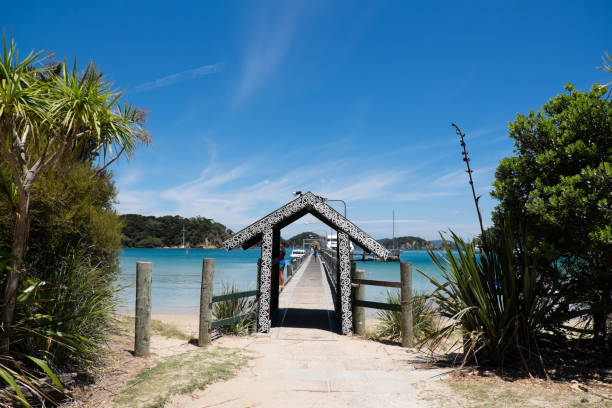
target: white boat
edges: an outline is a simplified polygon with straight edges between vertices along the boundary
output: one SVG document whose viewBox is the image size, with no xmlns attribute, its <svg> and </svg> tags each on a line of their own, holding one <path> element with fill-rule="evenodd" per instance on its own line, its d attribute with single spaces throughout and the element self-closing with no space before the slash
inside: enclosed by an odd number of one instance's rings
<svg viewBox="0 0 612 408">
<path fill-rule="evenodd" d="M 297 259 L 303 257 L 306 253 L 306 251 L 302 249 L 293 249 L 290 256 L 293 259 Z"/>
<path fill-rule="evenodd" d="M 327 237 L 327 241 L 326 248 L 329 250 L 333 250 L 334 252 L 337 248 L 337 234 L 328 234 Z M 349 240 L 350 250 L 352 252 L 354 251 L 354 247 L 352 243 Z"/>
</svg>

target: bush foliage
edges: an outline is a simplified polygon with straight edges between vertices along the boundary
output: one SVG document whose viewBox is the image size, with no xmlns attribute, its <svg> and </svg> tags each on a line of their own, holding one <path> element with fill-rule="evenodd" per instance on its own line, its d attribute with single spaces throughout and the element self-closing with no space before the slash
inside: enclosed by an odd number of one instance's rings
<svg viewBox="0 0 612 408">
<path fill-rule="evenodd" d="M 568 84 L 566 93 L 559 94 L 543 105 L 541 110 L 524 115 L 518 114 L 516 121 L 509 124 L 509 134 L 515 143 L 515 156 L 502 160 L 497 170 L 492 195 L 501 201 L 494 214 L 494 222 L 498 227 L 509 213 L 515 221 L 514 232 L 519 232 L 519 222 L 529 226 L 525 239 L 526 248 L 540 273 L 551 284 L 547 295 L 559 294 L 558 303 L 554 306 L 558 314 L 580 311 L 583 317 L 593 317 L 592 333 L 603 345 L 612 328 L 606 326 L 612 311 L 612 102 L 607 88 L 595 84 L 589 92 L 581 92 Z"/>
<path fill-rule="evenodd" d="M 192 247 L 213 246 L 218 247 L 233 233 L 223 225 L 203 217 L 184 218 L 179 216 L 165 216 L 159 217 L 134 214 L 120 215 L 123 226 L 121 241 L 122 246 L 127 247 L 147 248 L 170 247 L 182 245 L 183 226 L 185 227 L 185 242 Z"/>
<path fill-rule="evenodd" d="M 26 273 L 20 287 L 20 293 L 35 284 L 37 291 L 32 291 L 28 297 L 21 296 L 16 308 L 15 323 L 11 336 L 11 351 L 28 354 L 48 361 L 59 370 L 91 370 L 101 355 L 100 340 L 104 339 L 112 323 L 111 313 L 114 306 L 115 279 L 118 272 L 118 257 L 121 223 L 112 206 L 115 198 L 115 191 L 110 174 L 92 178 L 94 171 L 89 164 L 75 163 L 68 168 L 57 168 L 38 179 L 34 187 L 31 208 L 32 214 L 29 239 L 29 249 L 23 261 Z M 0 245 L 9 248 L 11 225 L 14 221 L 5 201 L 0 201 Z"/>
</svg>

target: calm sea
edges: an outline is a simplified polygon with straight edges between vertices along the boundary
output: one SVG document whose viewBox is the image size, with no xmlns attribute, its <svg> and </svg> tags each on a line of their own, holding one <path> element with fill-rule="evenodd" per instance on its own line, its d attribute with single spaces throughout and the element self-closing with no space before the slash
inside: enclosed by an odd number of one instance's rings
<svg viewBox="0 0 612 408">
<path fill-rule="evenodd" d="M 197 314 L 199 310 L 202 258 L 215 258 L 215 293 L 218 293 L 223 283 L 236 284 L 242 289 L 256 288 L 257 260 L 260 256 L 260 249 L 236 250 L 228 252 L 224 250 L 190 249 L 187 255 L 184 249 L 124 249 L 120 257 L 121 271 L 119 285 L 123 288 L 120 293 L 121 304 L 120 311 L 130 313 L 134 312 L 136 261 L 153 262 L 152 309 L 153 314 Z M 413 262 L 413 288 L 418 291 L 427 291 L 432 289 L 431 284 L 415 269 L 418 268 L 439 279 L 440 273 L 430 259 L 426 251 L 411 250 L 401 252 L 401 261 Z M 357 269 L 365 269 L 367 279 L 394 281 L 400 281 L 399 263 L 371 262 L 357 262 Z M 383 300 L 387 288 L 367 286 L 366 295 L 368 300 Z"/>
</svg>

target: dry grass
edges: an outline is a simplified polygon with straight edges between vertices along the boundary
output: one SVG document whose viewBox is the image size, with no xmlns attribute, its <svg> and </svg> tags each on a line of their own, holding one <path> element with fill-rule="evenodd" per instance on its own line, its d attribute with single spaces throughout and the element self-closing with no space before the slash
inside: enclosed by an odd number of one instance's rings
<svg viewBox="0 0 612 408">
<path fill-rule="evenodd" d="M 567 408 L 612 408 L 612 387 L 608 384 L 599 382 L 586 385 L 577 382 L 563 383 L 533 379 L 525 379 L 513 381 L 506 381 L 496 376 L 485 377 L 477 375 L 454 374 L 437 385 L 427 384 L 421 384 L 421 397 L 434 403 L 434 406 L 445 407 L 468 407 L 479 408 L 490 407 L 519 408 L 544 407 Z"/>
<path fill-rule="evenodd" d="M 174 326 L 166 323 L 159 320 L 151 320 L 151 330 L 152 334 L 159 335 L 169 338 L 174 338 L 187 341 L 191 340 L 191 336 L 187 335 L 186 333 Z M 128 316 L 121 316 L 118 320 L 121 329 L 130 333 L 134 331 L 135 318 Z"/>
<path fill-rule="evenodd" d="M 170 396 L 190 393 L 196 390 L 203 389 L 209 384 L 218 381 L 226 380 L 232 378 L 240 368 L 247 363 L 248 357 L 242 352 L 225 348 L 219 348 L 212 350 L 197 350 L 165 358 L 156 365 L 137 374 L 135 378 L 129 382 L 127 387 L 121 393 L 113 405 L 118 408 L 126 407 L 143 408 L 152 408 L 163 407 Z"/>
</svg>

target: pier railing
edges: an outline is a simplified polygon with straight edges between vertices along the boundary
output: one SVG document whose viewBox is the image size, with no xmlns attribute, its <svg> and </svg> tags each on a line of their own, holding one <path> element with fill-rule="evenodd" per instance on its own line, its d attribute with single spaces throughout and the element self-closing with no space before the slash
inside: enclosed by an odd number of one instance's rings
<svg viewBox="0 0 612 408">
<path fill-rule="evenodd" d="M 365 313 L 364 308 L 371 308 L 381 310 L 387 310 L 401 313 L 401 342 L 403 347 L 412 347 L 413 343 L 413 321 L 411 303 L 412 305 L 412 267 L 411 263 L 405 262 L 400 262 L 400 282 L 374 280 L 366 279 L 366 271 L 361 269 L 356 269 L 356 264 L 353 260 L 351 264 L 352 294 L 351 298 L 352 302 L 353 328 L 356 335 L 365 335 Z M 393 288 L 398 288 L 401 292 L 401 300 L 400 304 L 393 304 L 385 302 L 370 301 L 365 299 L 365 285 Z M 321 257 L 331 281 L 335 287 L 337 280 L 337 261 L 336 252 L 329 250 L 321 250 Z"/>
<path fill-rule="evenodd" d="M 353 326 L 355 333 L 359 335 L 365 335 L 365 315 L 364 308 L 371 308 L 401 312 L 401 342 L 403 347 L 409 347 L 413 346 L 412 307 L 412 280 L 411 263 L 405 262 L 400 262 L 400 282 L 393 282 L 365 279 L 365 270 L 357 270 L 355 262 L 351 262 Z M 199 332 L 198 345 L 202 346 L 211 343 L 211 329 L 232 324 L 257 315 L 253 312 L 221 319 L 213 320 L 212 305 L 219 302 L 256 296 L 256 302 L 259 301 L 261 274 L 261 258 L 258 262 L 257 285 L 258 289 L 213 296 L 215 258 L 205 258 L 203 261 L 200 306 Z M 152 262 L 137 262 L 135 337 L 135 356 L 145 356 L 149 354 L 149 347 L 151 312 L 151 300 Z M 380 302 L 369 301 L 365 299 L 365 285 L 370 285 L 397 288 L 401 289 L 401 301 L 399 305 Z M 338 263 L 334 251 L 320 250 L 320 256 L 325 270 L 336 291 L 338 279 Z M 310 255 L 295 260 L 287 265 L 287 283 L 302 264 Z"/>
<path fill-rule="evenodd" d="M 337 287 L 338 276 L 337 275 L 338 271 L 337 267 L 338 263 L 335 251 L 325 249 L 320 251 L 320 256 L 325 270 L 336 291 Z"/>
<path fill-rule="evenodd" d="M 259 290 L 252 290 L 248 291 L 238 292 L 221 295 L 213 296 L 211 300 L 211 305 L 218 302 L 243 298 L 255 296 L 259 296 Z M 256 313 L 254 312 L 244 314 L 230 317 L 213 321 L 210 324 L 210 329 L 212 329 L 225 326 L 242 321 L 249 318 L 256 317 Z"/>
</svg>

